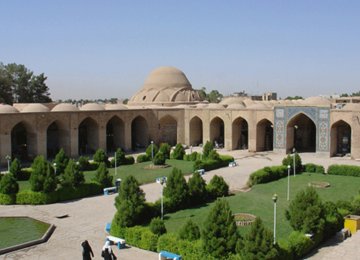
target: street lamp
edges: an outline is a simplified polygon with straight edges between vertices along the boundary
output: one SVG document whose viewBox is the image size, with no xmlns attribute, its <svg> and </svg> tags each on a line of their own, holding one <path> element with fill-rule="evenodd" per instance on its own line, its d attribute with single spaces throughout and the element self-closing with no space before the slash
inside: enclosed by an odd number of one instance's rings
<svg viewBox="0 0 360 260">
<path fill-rule="evenodd" d="M 7 155 L 5 157 L 6 161 L 7 159 L 8 169 L 8 173 L 10 173 L 10 166 L 11 156 Z"/>
<path fill-rule="evenodd" d="M 278 198 L 277 194 L 274 194 L 272 198 L 272 199 L 274 203 L 274 233 L 273 231 L 274 235 L 274 239 L 273 243 L 275 246 L 276 242 L 276 206 L 277 198 Z"/>
<path fill-rule="evenodd" d="M 161 220 L 163 220 L 164 209 L 163 206 L 163 187 L 167 180 L 167 177 L 163 176 L 164 177 L 160 177 L 156 179 L 156 182 L 160 184 L 161 184 L 162 188 L 161 189 Z"/>
<path fill-rule="evenodd" d="M 151 149 L 152 161 L 154 156 L 153 151 L 153 143 L 155 142 L 151 141 Z"/>
<path fill-rule="evenodd" d="M 117 176 L 117 156 L 116 158 L 117 154 L 116 151 L 114 155 L 115 167 L 115 176 Z"/>
<path fill-rule="evenodd" d="M 289 201 L 290 187 L 290 170 L 291 166 L 289 165 L 287 166 L 288 170 L 288 178 L 287 193 L 287 201 Z"/>
<path fill-rule="evenodd" d="M 56 166 L 58 165 L 54 162 L 53 164 L 54 168 L 55 176 L 57 171 L 57 170 Z"/>
<path fill-rule="evenodd" d="M 296 157 L 295 159 L 296 155 L 296 150 L 297 149 L 293 148 L 293 166 L 294 178 L 296 175 Z"/>
</svg>

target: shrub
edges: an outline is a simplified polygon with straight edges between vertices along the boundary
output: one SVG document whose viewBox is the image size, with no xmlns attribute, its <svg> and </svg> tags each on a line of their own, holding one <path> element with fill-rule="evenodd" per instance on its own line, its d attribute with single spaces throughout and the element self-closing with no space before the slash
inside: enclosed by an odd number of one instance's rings
<svg viewBox="0 0 360 260">
<path fill-rule="evenodd" d="M 153 143 L 154 144 L 151 144 L 147 147 L 146 152 L 146 154 L 150 161 L 156 154 L 157 154 L 159 149 L 158 149 L 157 145 Z"/>
<path fill-rule="evenodd" d="M 182 145 L 183 144 L 177 144 L 175 147 L 174 151 L 171 154 L 171 158 L 174 159 L 179 160 L 183 160 L 183 158 L 185 154 L 185 150 Z"/>
<path fill-rule="evenodd" d="M 217 161 L 220 160 L 220 157 L 217 151 L 215 150 L 211 150 L 209 153 L 208 157 L 206 158 L 209 160 L 213 160 Z"/>
<path fill-rule="evenodd" d="M 183 208 L 187 205 L 188 195 L 188 187 L 185 179 L 180 169 L 174 168 L 173 169 L 171 173 L 167 179 L 166 187 L 164 189 L 164 196 L 169 199 L 169 206 L 171 210 L 174 209 L 179 209 Z"/>
<path fill-rule="evenodd" d="M 161 235 L 166 233 L 167 231 L 165 226 L 164 221 L 159 218 L 153 218 L 150 223 L 150 229 L 152 232 L 153 233 L 160 236 Z"/>
<path fill-rule="evenodd" d="M 360 166 L 344 165 L 338 165 L 334 164 L 336 165 L 330 165 L 328 168 L 327 173 L 331 175 L 338 175 L 351 176 L 360 177 Z"/>
<path fill-rule="evenodd" d="M 297 259 L 309 252 L 313 245 L 313 241 L 302 233 L 298 231 L 294 231 L 289 235 L 288 240 L 289 248 L 292 253 L 294 258 Z"/>
<path fill-rule="evenodd" d="M 32 167 L 32 171 L 30 179 L 31 189 L 33 191 L 43 191 L 48 193 L 53 191 L 56 189 L 57 185 L 57 181 L 53 169 L 50 165 L 44 158 L 43 156 L 37 156 L 34 161 L 31 167 Z"/>
<path fill-rule="evenodd" d="M 301 191 L 297 193 L 295 199 L 291 201 L 288 210 L 286 210 L 286 217 L 289 221 L 294 230 L 304 232 L 304 233 L 319 234 L 323 231 L 325 222 L 325 212 L 324 207 L 319 196 L 313 187 L 307 187 L 306 189 Z"/>
<path fill-rule="evenodd" d="M 294 160 L 293 155 L 289 154 L 282 160 L 282 165 L 287 167 L 289 164 L 291 167 L 292 172 L 294 168 Z M 300 155 L 297 153 L 295 153 L 295 161 L 296 173 L 300 173 L 302 170 L 302 161 Z"/>
<path fill-rule="evenodd" d="M 79 170 L 81 171 L 85 171 L 89 169 L 89 158 L 85 156 L 80 156 L 78 160 Z"/>
<path fill-rule="evenodd" d="M 330 201 L 327 201 L 324 203 L 325 217 L 324 240 L 331 237 L 342 228 L 343 224 L 343 217 L 339 212 L 337 208 L 336 204 Z"/>
<path fill-rule="evenodd" d="M 208 141 L 207 141 L 204 146 L 203 149 L 203 153 L 202 157 L 204 157 L 201 159 L 205 160 L 208 159 L 210 152 L 214 150 L 214 148 L 212 142 Z"/>
<path fill-rule="evenodd" d="M 56 163 L 56 174 L 59 175 L 63 173 L 64 173 L 65 169 L 69 159 L 66 155 L 63 149 L 60 149 L 58 153 L 57 153 L 53 162 L 54 163 Z"/>
<path fill-rule="evenodd" d="M 68 163 L 62 176 L 62 185 L 64 186 L 68 186 L 77 187 L 81 184 L 85 182 L 85 179 L 83 174 L 79 169 L 74 160 L 70 159 Z"/>
<path fill-rule="evenodd" d="M 158 152 L 155 156 L 153 160 L 153 164 L 156 165 L 164 165 L 165 163 L 165 159 L 166 161 L 164 154 L 162 152 Z"/>
<path fill-rule="evenodd" d="M 194 163 L 193 167 L 194 171 L 201 169 L 206 169 L 204 170 L 208 171 L 216 169 L 223 167 L 227 167 L 229 163 L 230 162 L 234 161 L 234 158 L 231 156 L 224 155 L 220 155 L 218 160 L 213 160 L 209 159 L 204 161 L 196 160 Z"/>
<path fill-rule="evenodd" d="M 171 146 L 167 143 L 164 143 L 160 144 L 159 152 L 162 152 L 164 154 L 165 158 L 166 159 L 170 159 Z"/>
<path fill-rule="evenodd" d="M 139 226 L 133 226 L 135 227 L 126 228 L 125 230 L 125 234 L 124 236 L 127 244 L 144 249 L 145 250 L 156 251 L 157 244 L 158 240 L 158 236 L 152 233 L 148 228 Z"/>
<path fill-rule="evenodd" d="M 130 165 L 135 163 L 135 160 L 133 156 L 127 156 L 126 155 L 124 164 L 126 165 Z"/>
<path fill-rule="evenodd" d="M 36 205 L 47 204 L 56 202 L 56 199 L 51 200 L 53 199 L 49 193 L 37 192 L 32 191 L 28 190 L 23 190 L 25 191 L 20 191 L 16 196 L 16 204 L 21 204 L 26 205 L 24 204 Z"/>
<path fill-rule="evenodd" d="M 125 152 L 120 148 L 119 147 L 116 151 L 116 156 L 112 159 L 111 164 L 112 167 L 115 167 L 115 161 L 116 159 L 116 164 L 117 166 L 124 165 L 129 165 L 134 164 L 135 161 L 133 156 L 125 156 Z"/>
<path fill-rule="evenodd" d="M 198 172 L 195 172 L 189 180 L 188 182 L 189 194 L 189 200 L 191 205 L 197 205 L 206 201 L 207 195 L 206 185 L 205 181 Z"/>
<path fill-rule="evenodd" d="M 314 164 L 313 163 L 309 163 L 304 165 L 303 166 L 305 172 L 313 173 L 317 173 L 324 174 L 325 172 L 325 170 L 323 166 Z"/>
<path fill-rule="evenodd" d="M 19 190 L 19 186 L 16 180 L 16 179 L 12 173 L 8 173 L 3 176 L 2 177 L 0 181 L 0 193 L 9 195 L 12 194 L 16 194 Z"/>
<path fill-rule="evenodd" d="M 194 241 L 200 239 L 200 230 L 198 226 L 190 219 L 189 219 L 180 230 L 179 233 L 179 237 L 182 239 L 190 241 Z"/>
<path fill-rule="evenodd" d="M 198 157 L 199 154 L 195 151 L 195 152 L 190 153 L 192 154 L 185 154 L 184 156 L 184 160 L 189 161 L 196 161 Z"/>
<path fill-rule="evenodd" d="M 137 156 L 136 161 L 138 163 L 147 162 L 145 161 L 150 161 L 151 155 L 149 158 L 147 154 L 139 154 L 141 155 Z"/>
<path fill-rule="evenodd" d="M 286 166 L 273 166 L 271 167 L 265 167 L 252 173 L 249 178 L 248 182 L 248 186 L 251 186 L 262 183 L 267 183 L 287 176 L 288 174 L 288 170 Z"/>
<path fill-rule="evenodd" d="M 16 202 L 16 195 L 14 194 L 6 194 L 0 193 L 0 205 L 8 205 L 15 204 Z"/>
<path fill-rule="evenodd" d="M 93 157 L 94 162 L 98 163 L 99 164 L 103 162 L 103 163 L 108 164 L 108 157 L 103 149 L 97 149 Z"/>
<path fill-rule="evenodd" d="M 110 175 L 105 163 L 103 162 L 102 161 L 99 165 L 97 170 L 96 171 L 95 179 L 93 179 L 104 187 L 110 187 L 113 185 L 112 182 L 113 177 Z"/>
<path fill-rule="evenodd" d="M 229 186 L 221 176 L 214 175 L 210 181 L 206 188 L 211 198 L 216 198 L 226 196 L 228 196 L 229 192 Z"/>
<path fill-rule="evenodd" d="M 14 177 L 18 180 L 22 180 L 22 174 L 21 167 L 22 169 L 20 161 L 16 158 L 11 162 L 10 171 L 10 173 L 12 173 Z"/>
</svg>

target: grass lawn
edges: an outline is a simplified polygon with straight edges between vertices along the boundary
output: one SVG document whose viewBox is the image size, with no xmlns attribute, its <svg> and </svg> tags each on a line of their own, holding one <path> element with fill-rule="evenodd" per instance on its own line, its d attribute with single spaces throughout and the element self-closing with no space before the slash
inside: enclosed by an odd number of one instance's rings
<svg viewBox="0 0 360 260">
<path fill-rule="evenodd" d="M 15 245 L 34 240 L 39 239 L 43 236 L 50 225 L 46 223 L 30 218 L 24 217 L 0 217 L 0 249 Z"/>
<path fill-rule="evenodd" d="M 116 170 L 113 168 L 109 168 L 109 172 L 113 177 L 114 182 L 118 178 L 124 179 L 126 176 L 133 175 L 137 179 L 140 184 L 142 184 L 154 182 L 157 177 L 165 176 L 169 176 L 173 168 L 175 167 L 183 171 L 184 176 L 193 172 L 193 162 L 189 161 L 175 160 L 170 159 L 165 161 L 170 167 L 163 168 L 159 169 L 144 169 L 145 166 L 152 164 L 152 162 L 136 163 L 132 165 L 122 165 L 117 168 L 117 174 L 118 175 L 114 176 Z M 97 171 L 86 171 L 84 173 L 86 182 L 90 182 L 94 177 Z M 29 181 L 18 181 L 19 185 L 20 191 L 30 189 L 30 185 Z"/>
<path fill-rule="evenodd" d="M 274 193 L 278 194 L 277 211 L 277 237 L 280 239 L 286 239 L 292 230 L 292 229 L 285 217 L 285 211 L 288 207 L 289 203 L 287 200 L 287 177 L 276 181 L 265 184 L 255 185 L 252 190 L 246 193 L 241 193 L 225 198 L 229 203 L 233 213 L 250 213 L 260 217 L 268 228 L 273 230 L 273 213 L 274 205 L 272 199 Z M 328 201 L 347 200 L 359 192 L 360 188 L 360 177 L 354 177 L 336 176 L 304 173 L 302 175 L 292 176 L 290 182 L 290 201 L 294 198 L 297 192 L 307 187 L 309 182 L 314 181 L 325 181 L 330 183 L 330 187 L 323 189 L 317 189 L 318 193 L 323 201 Z M 165 221 L 166 227 L 169 232 L 177 232 L 184 224 L 190 218 L 201 227 L 203 224 L 213 203 L 197 208 L 182 210 L 165 216 Z M 241 233 L 246 233 L 249 227 L 240 228 Z"/>
</svg>

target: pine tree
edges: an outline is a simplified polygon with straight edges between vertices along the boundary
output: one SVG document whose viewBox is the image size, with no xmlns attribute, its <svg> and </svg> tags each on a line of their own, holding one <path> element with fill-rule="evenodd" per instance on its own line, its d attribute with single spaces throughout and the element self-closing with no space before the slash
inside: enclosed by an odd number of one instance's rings
<svg viewBox="0 0 360 260">
<path fill-rule="evenodd" d="M 18 180 L 21 180 L 21 173 L 22 173 L 21 171 L 22 169 L 20 161 L 16 158 L 11 162 L 10 171 L 10 173 L 12 173 L 14 177 Z"/>
<path fill-rule="evenodd" d="M 270 260 L 275 259 L 273 260 L 279 259 L 279 253 L 276 246 L 273 243 L 273 236 L 272 232 L 265 227 L 262 222 L 260 218 L 256 218 L 256 220 L 252 224 L 250 230 L 244 237 L 242 243 L 243 245 L 239 252 L 243 260 L 244 259 L 254 260 L 261 259 L 266 259 Z"/>
<path fill-rule="evenodd" d="M 210 211 L 205 221 L 202 236 L 204 242 L 203 245 L 204 251 L 217 259 L 226 259 L 229 254 L 234 253 L 237 241 L 239 238 L 236 225 L 231 211 L 229 205 L 227 201 L 223 199 L 218 199 L 215 203 L 213 207 Z"/>
<path fill-rule="evenodd" d="M 196 172 L 195 172 L 189 180 L 188 183 L 190 201 L 192 205 L 197 205 L 204 202 L 205 201 L 207 197 L 207 193 L 205 180 L 201 177 L 200 173 Z"/>
<path fill-rule="evenodd" d="M 98 167 L 96 171 L 95 180 L 96 181 L 102 185 L 104 187 L 108 187 L 112 186 L 112 181 L 113 177 L 110 175 L 105 163 L 103 162 L 101 162 Z"/>
<path fill-rule="evenodd" d="M 57 153 L 53 162 L 54 163 L 56 163 L 56 166 L 53 167 L 56 167 L 56 174 L 58 175 L 63 174 L 69 160 L 69 159 L 66 155 L 63 149 L 61 148 L 58 153 Z"/>
<path fill-rule="evenodd" d="M 188 201 L 188 187 L 185 179 L 180 169 L 174 168 L 173 168 L 172 172 L 168 178 L 166 183 L 166 187 L 164 189 L 164 196 L 169 199 L 169 204 L 170 208 L 174 209 L 177 208 L 184 208 L 186 205 Z"/>
<path fill-rule="evenodd" d="M 71 186 L 75 188 L 79 186 L 81 184 L 85 182 L 84 176 L 82 172 L 79 169 L 78 165 L 76 164 L 74 160 L 70 159 L 66 167 L 63 175 L 62 176 L 62 185 L 65 186 Z"/>
<path fill-rule="evenodd" d="M 5 194 L 16 194 L 19 190 L 19 186 L 16 180 L 16 179 L 12 173 L 8 173 L 8 174 L 3 175 L 0 181 L 0 193 Z"/>
<path fill-rule="evenodd" d="M 183 158 L 185 154 L 185 150 L 182 145 L 182 143 L 181 145 L 180 143 L 176 145 L 174 150 L 172 154 L 171 153 L 171 158 L 174 159 L 179 160 L 183 160 Z"/>
<path fill-rule="evenodd" d="M 180 230 L 179 233 L 179 237 L 182 239 L 191 241 L 198 240 L 200 237 L 200 230 L 198 226 L 197 226 L 190 218 Z"/>
<path fill-rule="evenodd" d="M 31 185 L 31 190 L 36 192 L 43 191 L 45 178 L 46 177 L 47 165 L 45 160 L 43 156 L 37 156 L 34 160 L 31 167 L 32 168 L 32 172 L 29 180 Z"/>
</svg>

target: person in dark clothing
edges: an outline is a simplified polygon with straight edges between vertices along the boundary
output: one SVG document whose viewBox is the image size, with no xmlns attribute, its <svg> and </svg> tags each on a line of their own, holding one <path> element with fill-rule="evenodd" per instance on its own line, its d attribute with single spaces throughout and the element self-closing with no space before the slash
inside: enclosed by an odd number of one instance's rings
<svg viewBox="0 0 360 260">
<path fill-rule="evenodd" d="M 111 248 L 109 240 L 108 242 L 107 240 L 103 248 L 101 256 L 105 259 L 103 260 L 116 260 L 117 258 L 113 252 Z"/>
<path fill-rule="evenodd" d="M 94 257 L 94 254 L 90 245 L 88 241 L 86 240 L 81 244 L 83 248 L 82 256 L 83 254 L 83 260 L 91 260 L 92 257 Z"/>
</svg>

